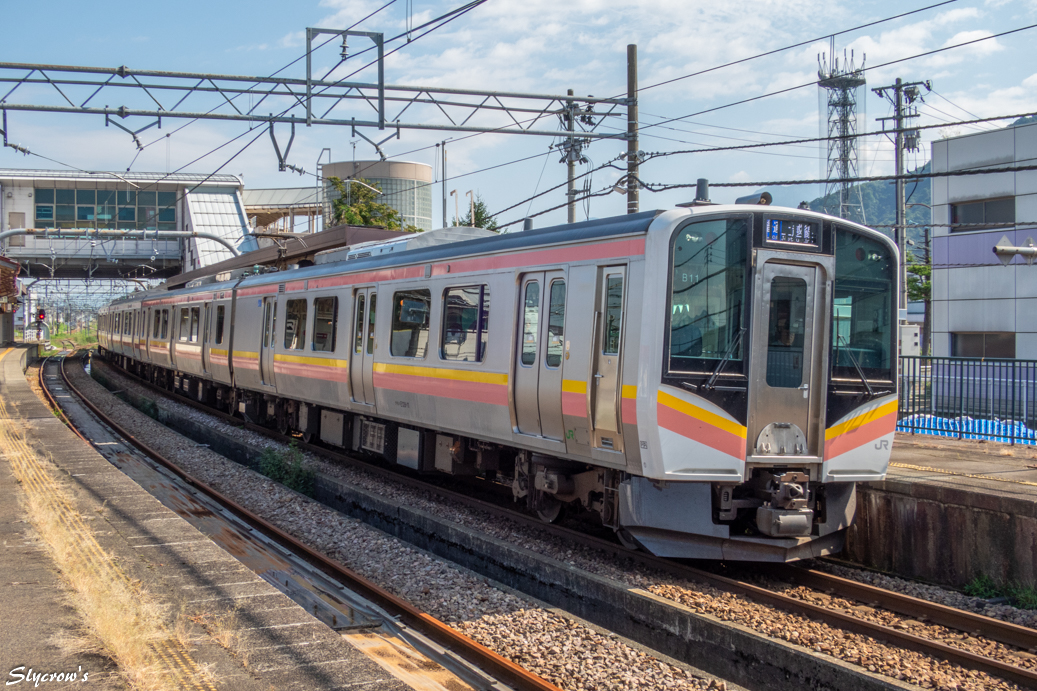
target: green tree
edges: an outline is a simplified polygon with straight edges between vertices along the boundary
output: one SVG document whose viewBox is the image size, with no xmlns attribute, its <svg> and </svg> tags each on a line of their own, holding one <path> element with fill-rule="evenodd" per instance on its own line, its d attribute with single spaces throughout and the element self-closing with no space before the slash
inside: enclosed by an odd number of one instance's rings
<svg viewBox="0 0 1037 691">
<path fill-rule="evenodd" d="M 327 179 L 340 196 L 332 201 L 334 225 L 345 224 L 363 226 L 380 226 L 390 230 L 399 229 L 409 232 L 421 232 L 420 228 L 404 223 L 401 213 L 387 204 L 378 201 L 379 195 L 373 188 L 380 190 L 377 184 L 358 178 L 353 183 L 333 176 Z"/>
<path fill-rule="evenodd" d="M 472 210 L 470 206 L 465 216 L 460 219 L 454 218 L 453 226 L 473 226 L 496 232 L 497 224 L 495 218 L 490 215 L 481 195 L 477 193 L 475 196 L 474 207 L 475 214 L 474 225 L 472 221 Z"/>
<path fill-rule="evenodd" d="M 931 330 L 931 255 L 929 249 L 929 239 L 928 227 L 924 231 L 924 241 L 920 258 L 912 251 L 907 251 L 906 264 L 906 277 L 908 300 L 913 301 L 922 301 L 924 308 L 924 314 L 921 343 L 921 354 L 924 356 L 929 354 Z"/>
</svg>

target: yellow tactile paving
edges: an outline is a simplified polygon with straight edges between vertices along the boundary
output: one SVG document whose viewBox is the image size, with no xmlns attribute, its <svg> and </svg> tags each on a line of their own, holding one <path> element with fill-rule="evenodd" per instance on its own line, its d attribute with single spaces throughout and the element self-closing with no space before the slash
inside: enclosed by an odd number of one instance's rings
<svg viewBox="0 0 1037 691">
<path fill-rule="evenodd" d="M 114 575 L 128 584 L 133 583 L 97 542 L 92 531 L 82 520 L 75 508 L 68 502 L 64 492 L 57 492 L 59 485 L 39 461 L 36 455 L 15 428 L 15 424 L 8 416 L 4 399 L 0 396 L 0 451 L 9 459 L 14 474 L 22 484 L 23 490 L 40 498 L 59 516 L 68 529 L 74 533 L 83 547 L 82 555 L 91 570 L 100 575 Z M 182 644 L 176 640 L 162 627 L 165 634 L 162 640 L 152 645 L 153 651 L 169 681 L 173 683 L 175 688 L 199 691 L 216 691 L 215 687 L 205 679 L 200 668 Z M 0 355 L 0 360 L 7 356 L 14 348 L 9 348 Z"/>
</svg>

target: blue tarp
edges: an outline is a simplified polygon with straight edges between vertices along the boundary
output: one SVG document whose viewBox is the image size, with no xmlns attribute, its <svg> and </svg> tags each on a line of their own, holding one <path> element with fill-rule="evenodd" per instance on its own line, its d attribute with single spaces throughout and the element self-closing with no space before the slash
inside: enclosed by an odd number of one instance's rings
<svg viewBox="0 0 1037 691">
<path fill-rule="evenodd" d="M 959 438 L 972 440 L 983 439 L 1006 443 L 1014 442 L 1022 444 L 1037 445 L 1037 431 L 1020 422 L 1012 420 L 998 420 L 976 419 L 968 417 L 948 418 L 922 414 L 916 414 L 898 420 L 897 431 L 938 436 Z"/>
</svg>

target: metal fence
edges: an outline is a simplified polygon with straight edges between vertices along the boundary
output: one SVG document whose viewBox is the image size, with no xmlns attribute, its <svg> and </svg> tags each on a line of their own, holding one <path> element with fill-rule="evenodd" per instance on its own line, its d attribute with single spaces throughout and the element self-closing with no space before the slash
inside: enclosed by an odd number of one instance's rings
<svg viewBox="0 0 1037 691">
<path fill-rule="evenodd" d="M 954 437 L 961 439 L 986 439 L 1010 443 L 1037 444 L 1037 361 L 1029 360 L 944 357 L 900 356 L 898 431 Z"/>
</svg>

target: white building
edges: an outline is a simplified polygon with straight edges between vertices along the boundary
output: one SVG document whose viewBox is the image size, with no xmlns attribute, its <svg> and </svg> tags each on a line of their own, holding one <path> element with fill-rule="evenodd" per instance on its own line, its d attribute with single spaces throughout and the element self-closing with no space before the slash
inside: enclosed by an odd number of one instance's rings
<svg viewBox="0 0 1037 691">
<path fill-rule="evenodd" d="M 1013 246 L 1023 246 L 1031 236 L 1037 241 L 1037 170 L 933 179 L 932 282 L 932 349 L 935 356 L 1037 359 L 1037 264 L 1029 266 L 1017 256 L 1008 267 L 1002 265 L 992 248 L 1006 235 Z M 932 145 L 933 173 L 967 169 L 1034 165 L 1037 161 L 1037 123 L 935 141 Z"/>
<path fill-rule="evenodd" d="M 249 235 L 242 197 L 243 183 L 234 175 L 217 175 L 0 169 L 0 232 L 18 228 L 43 229 L 85 229 L 151 231 L 191 231 L 219 237 L 243 252 L 258 248 L 255 238 Z M 38 235 L 9 236 L 2 248 L 7 257 L 23 262 L 30 275 L 52 275 L 55 268 L 98 276 L 112 264 L 140 262 L 157 269 L 152 261 L 162 264 L 162 268 L 192 270 L 230 258 L 233 253 L 217 240 L 199 237 L 176 240 L 109 240 L 94 242 L 75 239 L 56 240 Z"/>
<path fill-rule="evenodd" d="M 331 202 L 340 196 L 334 187 L 327 181 L 330 177 L 362 179 L 376 185 L 382 191 L 377 200 L 400 212 L 403 222 L 424 230 L 432 230 L 432 167 L 423 163 L 396 161 L 347 161 L 320 165 L 320 173 L 325 181 L 324 206 L 324 228 L 331 227 Z"/>
</svg>

